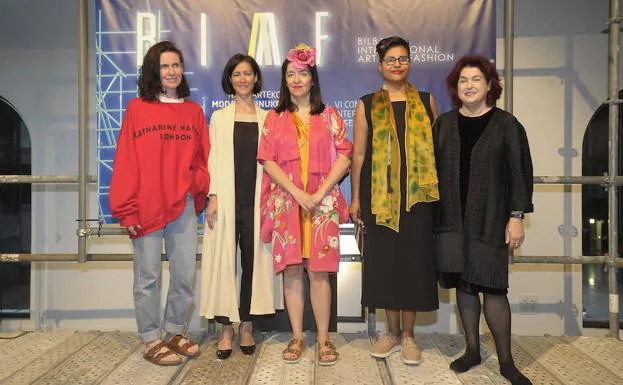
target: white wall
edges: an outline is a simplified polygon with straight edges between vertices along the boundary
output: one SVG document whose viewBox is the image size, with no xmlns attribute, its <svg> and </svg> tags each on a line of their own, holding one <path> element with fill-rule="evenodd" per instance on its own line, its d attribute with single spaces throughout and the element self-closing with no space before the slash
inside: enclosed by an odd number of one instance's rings
<svg viewBox="0 0 623 385">
<path fill-rule="evenodd" d="M 527 129 L 533 153 L 536 175 L 581 175 L 581 146 L 585 127 L 592 113 L 606 97 L 607 37 L 600 33 L 608 13 L 608 0 L 523 0 L 516 2 L 516 27 L 514 112 Z M 77 174 L 78 145 L 77 132 L 77 12 L 74 0 L 38 1 L 2 0 L 0 18 L 0 94 L 12 102 L 23 116 L 32 136 L 33 158 L 33 175 Z M 27 321 L 3 320 L 1 328 L 135 330 L 131 292 L 132 273 L 130 263 L 37 263 L 33 268 L 32 319 Z M 581 267 L 565 269 L 561 266 L 513 265 L 509 295 L 514 311 L 521 296 L 536 295 L 539 301 L 538 315 L 514 315 L 514 332 L 520 334 L 581 334 Z M 537 186 L 535 196 L 536 213 L 528 219 L 527 239 L 521 253 L 528 255 L 581 255 L 581 237 L 559 236 L 558 227 L 564 224 L 581 229 L 581 188 L 575 187 L 564 193 L 564 188 Z M 51 253 L 76 252 L 77 186 L 38 186 L 33 187 L 33 252 Z M 420 316 L 421 331 L 457 332 L 458 328 L 454 310 L 454 293 L 441 291 L 441 311 Z M 90 252 L 131 252 L 127 239 L 111 237 L 90 241 Z M 498 69 L 503 70 L 503 1 L 497 1 Z M 94 154 L 95 134 L 95 90 L 91 88 L 91 154 Z M 94 186 L 90 196 L 90 217 L 97 217 Z M 558 152 L 559 148 L 577 150 L 577 156 L 563 157 Z M 364 324 L 343 326 L 350 330 L 364 330 Z M 190 327 L 200 327 L 196 315 Z M 379 328 L 383 328 L 383 315 L 379 312 Z M 94 159 L 90 167 L 91 173 L 97 172 Z M 89 43 L 95 40 L 91 24 Z"/>
<path fill-rule="evenodd" d="M 594 110 L 606 99 L 607 71 L 607 36 L 600 33 L 608 16 L 608 1 L 517 1 L 516 17 L 514 112 L 526 128 L 531 146 L 536 175 L 581 175 L 582 143 L 586 126 Z M 582 322 L 582 278 L 580 265 L 566 268 L 561 265 L 538 266 L 532 265 L 515 265 L 512 270 L 509 295 L 511 303 L 517 304 L 522 296 L 537 295 L 539 316 L 514 314 L 514 332 L 520 334 L 534 334 L 551 333 L 580 334 Z M 535 213 L 530 216 L 527 228 L 527 239 L 521 253 L 528 255 L 582 255 L 582 237 L 581 186 L 568 187 L 536 185 L 534 198 Z M 498 67 L 504 68 L 503 39 L 498 39 Z M 559 235 L 559 226 L 572 227 L 577 230 L 575 235 Z M 502 32 L 502 13 L 498 11 L 498 38 Z"/>
</svg>

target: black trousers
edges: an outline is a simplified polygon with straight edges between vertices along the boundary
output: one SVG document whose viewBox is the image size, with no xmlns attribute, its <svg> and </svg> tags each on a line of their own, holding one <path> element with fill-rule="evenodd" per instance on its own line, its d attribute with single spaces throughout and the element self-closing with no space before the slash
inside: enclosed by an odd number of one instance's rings
<svg viewBox="0 0 623 385">
<path fill-rule="evenodd" d="M 254 262 L 254 205 L 252 201 L 249 203 L 236 203 L 236 221 L 235 236 L 236 244 L 239 245 L 241 253 L 241 269 L 242 267 L 239 309 L 239 316 L 241 321 L 251 321 L 250 309 L 252 292 L 253 260 Z M 215 319 L 219 323 L 227 325 L 231 324 L 228 317 L 217 316 Z"/>
</svg>

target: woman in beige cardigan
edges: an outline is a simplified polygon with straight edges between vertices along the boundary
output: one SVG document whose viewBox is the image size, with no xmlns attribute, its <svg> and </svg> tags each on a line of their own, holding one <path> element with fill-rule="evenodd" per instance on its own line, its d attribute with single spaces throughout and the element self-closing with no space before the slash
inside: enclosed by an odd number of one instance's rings
<svg viewBox="0 0 623 385">
<path fill-rule="evenodd" d="M 212 149 L 209 159 L 209 170 L 212 175 L 203 244 L 200 315 L 209 319 L 214 319 L 223 326 L 216 353 L 219 359 L 226 359 L 231 355 L 234 332 L 232 322 L 239 322 L 240 344 L 241 351 L 246 354 L 253 354 L 256 348 L 252 333 L 252 315 L 273 314 L 276 306 L 280 309 L 280 300 L 276 305 L 274 298 L 282 298 L 274 293 L 274 274 L 270 247 L 259 240 L 259 201 L 263 167 L 256 162 L 258 142 L 267 112 L 255 104 L 253 96 L 261 90 L 261 75 L 259 67 L 252 57 L 238 53 L 228 61 L 223 72 L 222 83 L 224 92 L 235 97 L 235 101 L 228 106 L 213 113 L 210 121 L 209 132 Z M 237 290 L 237 275 L 240 275 L 240 290 Z"/>
</svg>

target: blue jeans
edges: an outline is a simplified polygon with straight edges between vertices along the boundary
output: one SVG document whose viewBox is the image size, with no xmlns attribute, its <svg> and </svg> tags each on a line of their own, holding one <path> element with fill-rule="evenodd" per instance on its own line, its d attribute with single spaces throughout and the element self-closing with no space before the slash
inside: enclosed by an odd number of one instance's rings
<svg viewBox="0 0 623 385">
<path fill-rule="evenodd" d="M 160 282 L 162 270 L 162 239 L 164 238 L 166 252 L 169 262 L 170 279 L 163 325 L 164 331 L 175 335 L 183 333 L 189 317 L 189 313 L 192 307 L 195 276 L 196 272 L 197 220 L 192 196 L 188 193 L 185 209 L 177 219 L 166 224 L 164 228 L 136 239 L 132 241 L 134 249 L 134 280 L 133 293 L 139 337 L 146 343 L 161 338 L 160 291 Z"/>
</svg>

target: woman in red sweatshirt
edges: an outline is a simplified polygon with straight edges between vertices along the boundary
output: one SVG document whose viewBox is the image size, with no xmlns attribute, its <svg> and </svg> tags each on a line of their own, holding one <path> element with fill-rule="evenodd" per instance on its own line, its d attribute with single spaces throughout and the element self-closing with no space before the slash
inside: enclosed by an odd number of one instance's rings
<svg viewBox="0 0 623 385">
<path fill-rule="evenodd" d="M 144 359 L 158 365 L 176 365 L 182 362 L 180 355 L 195 357 L 200 354 L 199 345 L 183 336 L 192 305 L 196 267 L 197 231 L 197 214 L 205 208 L 210 179 L 207 168 L 207 162 L 210 146 L 205 115 L 200 106 L 187 98 L 191 92 L 183 74 L 184 63 L 181 51 L 169 41 L 163 41 L 152 46 L 145 55 L 138 80 L 139 96 L 128 103 L 118 139 L 109 196 L 112 215 L 129 231 L 134 250 L 134 304 L 139 335 L 145 344 Z M 160 288 L 162 242 L 163 238 L 170 266 L 170 282 L 163 322 L 161 315 L 159 298 Z"/>
</svg>

